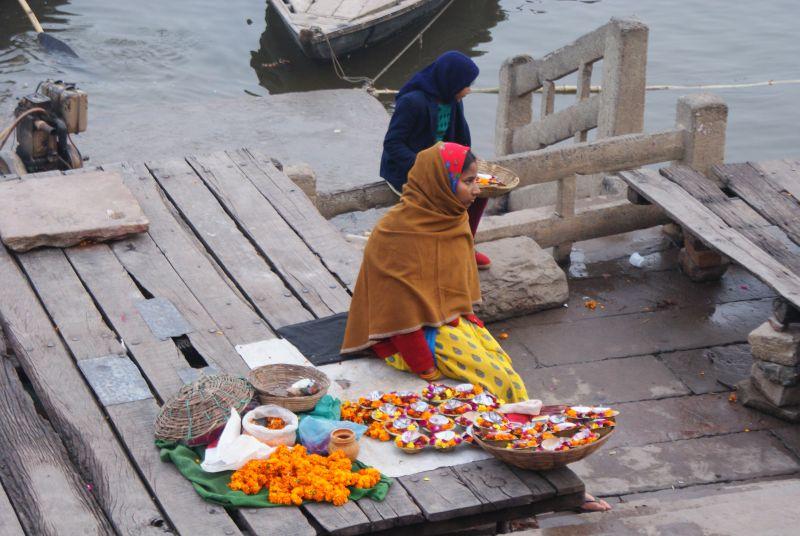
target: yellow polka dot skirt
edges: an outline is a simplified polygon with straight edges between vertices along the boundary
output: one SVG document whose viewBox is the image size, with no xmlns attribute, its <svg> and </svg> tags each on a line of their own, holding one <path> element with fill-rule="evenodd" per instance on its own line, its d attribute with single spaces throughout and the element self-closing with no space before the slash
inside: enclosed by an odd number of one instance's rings
<svg viewBox="0 0 800 536">
<path fill-rule="evenodd" d="M 529 399 L 522 378 L 513 369 L 511 360 L 487 329 L 462 318 L 457 327 L 446 325 L 440 327 L 435 342 L 437 367 L 441 373 L 451 378 L 479 385 L 496 396 L 508 402 L 515 402 Z M 385 360 L 388 365 L 403 371 L 411 371 L 398 352 Z"/>
</svg>

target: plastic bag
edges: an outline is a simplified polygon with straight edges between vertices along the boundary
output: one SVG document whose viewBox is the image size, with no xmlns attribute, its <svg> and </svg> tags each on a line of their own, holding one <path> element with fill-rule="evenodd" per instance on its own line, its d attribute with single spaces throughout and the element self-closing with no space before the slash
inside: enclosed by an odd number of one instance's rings
<svg viewBox="0 0 800 536">
<path fill-rule="evenodd" d="M 235 409 L 231 407 L 231 414 L 220 436 L 216 447 L 206 449 L 204 460 L 200 467 L 207 472 L 217 472 L 240 469 L 247 462 L 256 459 L 267 459 L 275 449 L 266 445 L 251 436 L 241 434 L 241 417 Z"/>
<path fill-rule="evenodd" d="M 243 422 L 243 426 L 246 433 L 254 437 L 263 443 L 270 446 L 276 447 L 280 445 L 293 446 L 296 440 L 296 434 L 298 426 L 298 419 L 296 415 L 287 409 L 274 405 L 264 405 L 256 408 L 244 415 Z M 282 419 L 285 423 L 284 428 L 276 430 L 269 429 L 256 423 L 255 420 L 266 417 L 277 417 Z"/>
<path fill-rule="evenodd" d="M 531 399 L 527 400 L 503 405 L 497 410 L 502 413 L 515 413 L 534 416 L 539 415 L 542 407 L 542 401 L 537 399 Z"/>
<path fill-rule="evenodd" d="M 358 440 L 368 428 L 366 426 L 348 421 L 338 421 L 309 416 L 303 419 L 299 427 L 298 434 L 300 443 L 305 446 L 309 453 L 322 454 L 327 454 L 330 435 L 333 430 L 340 428 L 347 428 L 354 431 Z"/>
</svg>

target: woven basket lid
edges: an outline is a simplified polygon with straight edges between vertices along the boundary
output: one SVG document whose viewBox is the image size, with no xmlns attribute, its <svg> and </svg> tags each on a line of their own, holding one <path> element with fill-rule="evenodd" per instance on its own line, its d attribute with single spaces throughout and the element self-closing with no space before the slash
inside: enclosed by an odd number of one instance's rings
<svg viewBox="0 0 800 536">
<path fill-rule="evenodd" d="M 177 395 L 165 402 L 160 411 L 155 423 L 155 439 L 175 441 L 190 441 L 216 429 L 229 419 L 231 407 L 240 412 L 253 400 L 254 389 L 248 381 L 242 378 L 226 374 L 221 374 L 202 377 L 191 384 L 182 387 Z"/>
</svg>

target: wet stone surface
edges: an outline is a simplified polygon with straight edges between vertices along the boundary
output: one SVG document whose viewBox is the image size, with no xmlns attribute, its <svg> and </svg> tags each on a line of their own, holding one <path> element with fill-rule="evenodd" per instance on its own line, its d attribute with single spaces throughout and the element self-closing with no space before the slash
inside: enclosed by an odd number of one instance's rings
<svg viewBox="0 0 800 536">
<path fill-rule="evenodd" d="M 749 376 L 753 360 L 748 344 L 735 344 L 733 345 L 666 353 L 660 356 L 663 361 L 691 390 L 695 394 L 700 394 L 727 391 L 731 389 L 740 381 Z"/>
</svg>

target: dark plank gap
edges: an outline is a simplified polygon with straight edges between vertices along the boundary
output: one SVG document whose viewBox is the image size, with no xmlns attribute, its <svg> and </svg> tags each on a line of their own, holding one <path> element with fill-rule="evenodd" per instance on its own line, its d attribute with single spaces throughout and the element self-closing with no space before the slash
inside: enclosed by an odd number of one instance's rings
<svg viewBox="0 0 800 536">
<path fill-rule="evenodd" d="M 0 466 L 0 477 L 26 531 L 31 534 L 112 534 L 114 530 L 82 479 L 69 461 L 64 447 L 56 434 L 49 424 L 37 415 L 33 402 L 26 392 L 9 360 L 4 358 L 0 362 L 0 417 L 3 421 L 0 431 L 0 447 L 3 453 L 3 462 Z"/>
<path fill-rule="evenodd" d="M 251 243 L 239 230 L 236 224 L 225 211 L 191 167 L 184 160 L 172 160 L 167 162 L 147 163 L 148 168 L 192 230 L 221 266 L 273 328 L 305 321 L 315 317 L 304 308 Z"/>
<path fill-rule="evenodd" d="M 288 177 L 276 168 L 270 159 L 263 154 L 246 149 L 241 149 L 236 151 L 227 151 L 228 155 L 245 175 L 313 252 L 317 254 L 328 269 L 333 273 L 352 291 L 358 275 L 362 256 L 329 221 L 324 218 L 303 191 Z"/>
<path fill-rule="evenodd" d="M 275 209 L 225 153 L 215 153 L 208 155 L 187 157 L 187 161 L 258 249 L 270 262 L 282 279 L 290 286 L 301 301 L 318 317 L 349 310 L 350 298 L 348 293 Z"/>
</svg>

